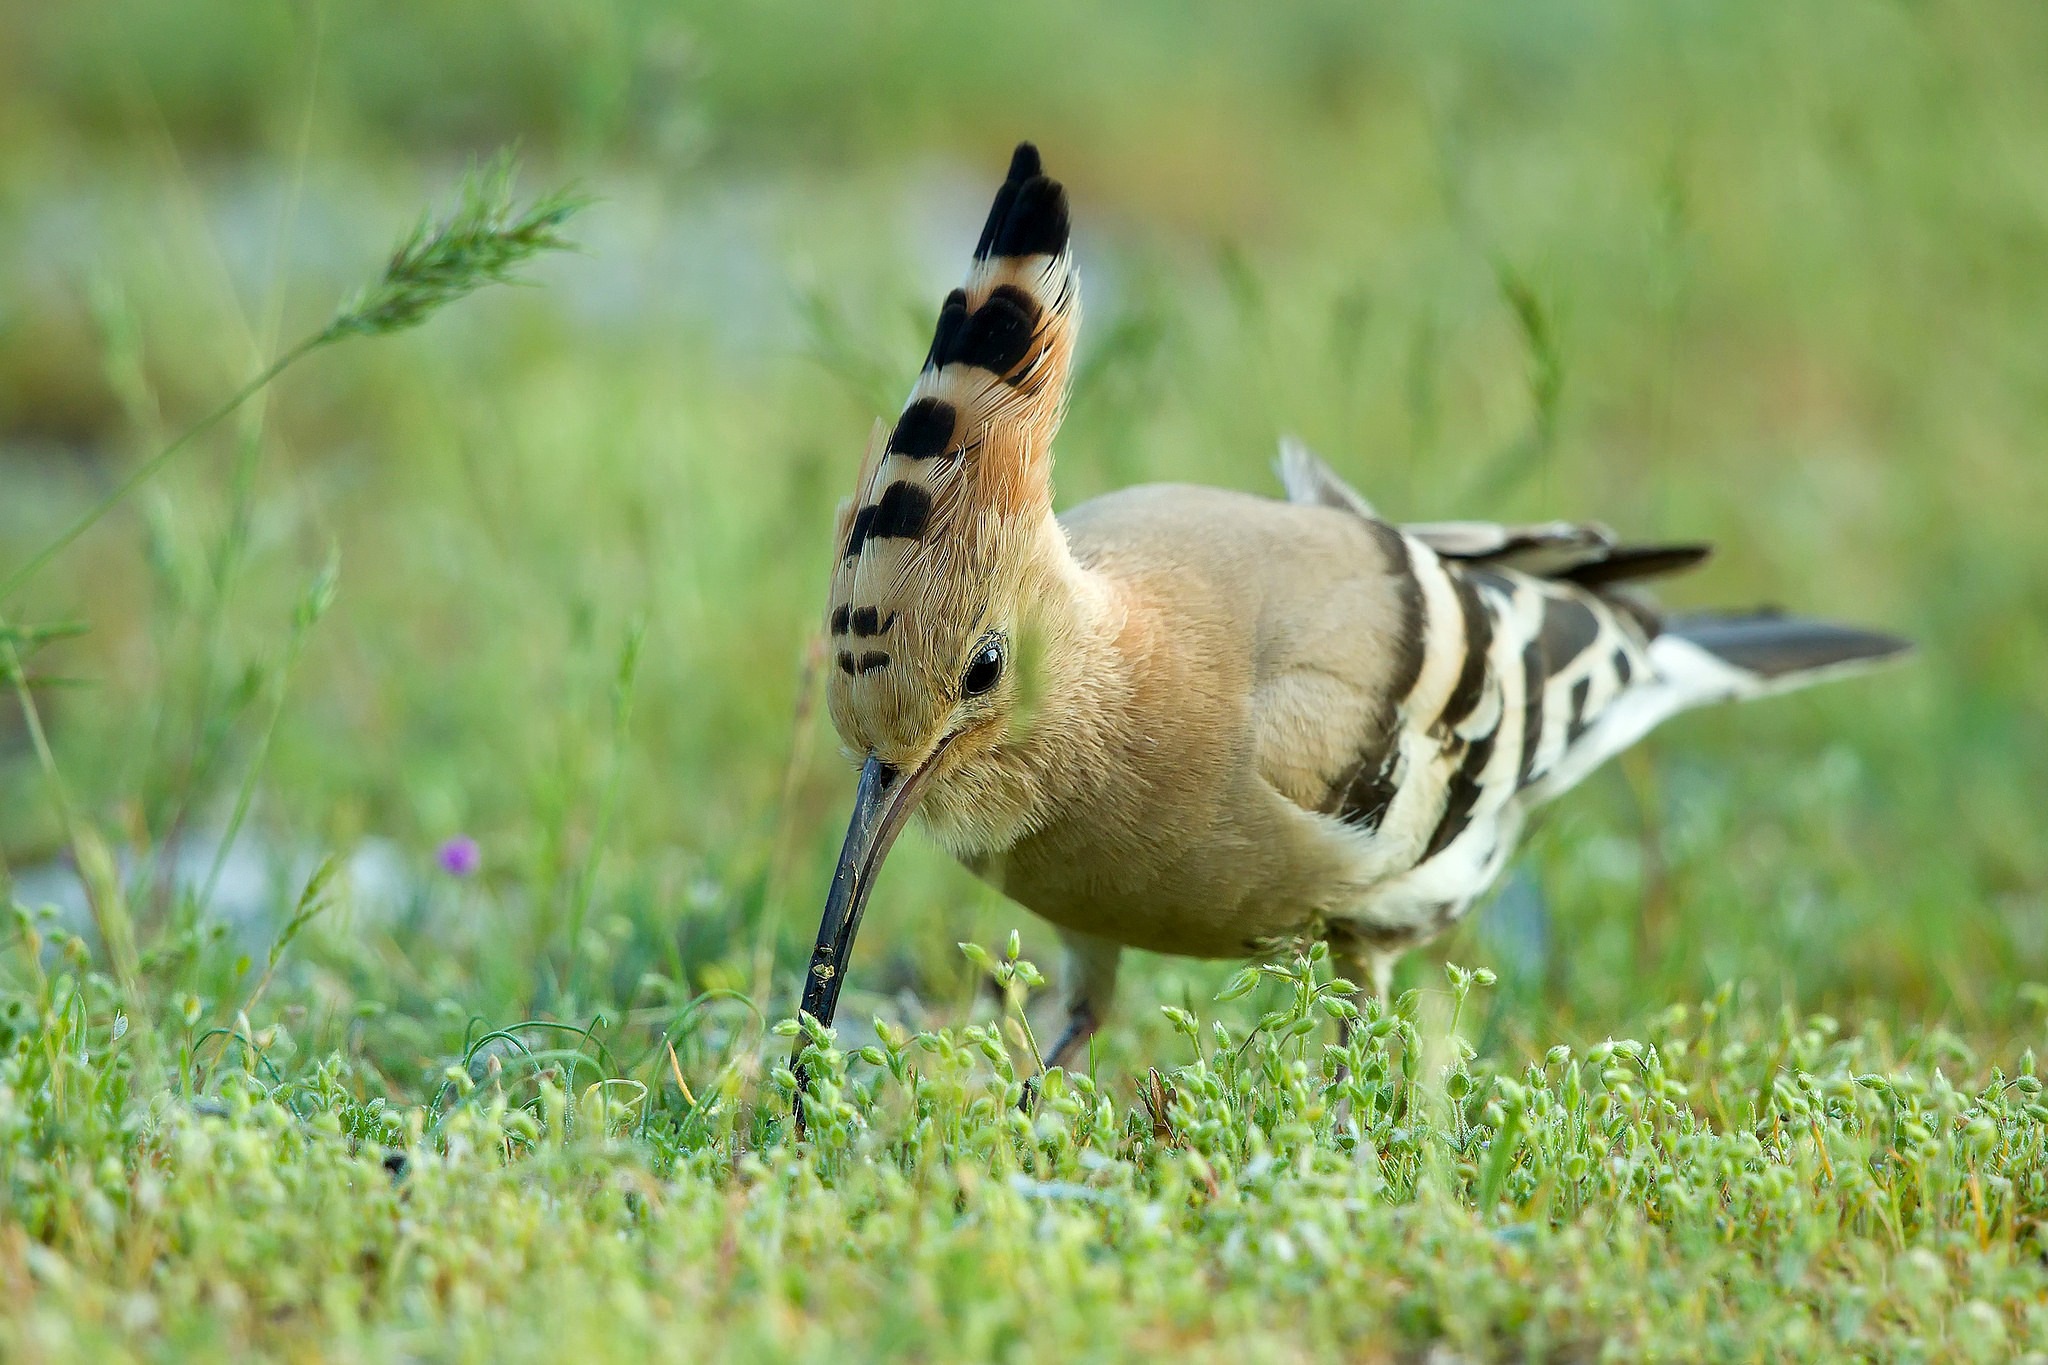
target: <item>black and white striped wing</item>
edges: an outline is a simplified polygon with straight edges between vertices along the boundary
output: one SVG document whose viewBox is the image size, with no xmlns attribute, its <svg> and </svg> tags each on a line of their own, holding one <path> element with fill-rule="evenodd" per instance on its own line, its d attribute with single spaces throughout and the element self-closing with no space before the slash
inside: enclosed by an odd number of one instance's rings
<svg viewBox="0 0 2048 1365">
<path fill-rule="evenodd" d="M 1618 749 L 1607 721 L 1653 673 L 1648 632 L 1638 618 L 1585 588 L 1508 569 L 1469 566 L 1438 556 L 1420 537 L 1386 527 L 1381 543 L 1399 554 L 1393 570 L 1406 578 L 1407 629 L 1419 643 L 1417 664 L 1394 708 L 1391 742 L 1337 782 L 1324 809 L 1368 836 L 1365 875 L 1378 884 L 1395 886 L 1418 913 L 1465 905 L 1493 878 L 1509 850 L 1526 806 L 1562 791 Z"/>
<path fill-rule="evenodd" d="M 1361 917 L 1385 937 L 1412 941 L 1444 927 L 1497 875 L 1529 809 L 1559 795 L 1673 714 L 1709 702 L 1764 695 L 1881 664 L 1908 651 L 1909 642 L 1884 633 L 1764 611 L 1669 619 L 1633 587 L 1637 581 L 1694 567 L 1710 552 L 1705 544 L 1625 545 L 1598 523 L 1438 522 L 1395 527 L 1377 519 L 1368 503 L 1298 442 L 1284 442 L 1279 467 L 1291 501 L 1349 510 L 1371 524 L 1404 607 L 1405 661 L 1357 760 L 1332 784 L 1322 809 L 1363 834 L 1362 878 L 1375 889 Z"/>
</svg>

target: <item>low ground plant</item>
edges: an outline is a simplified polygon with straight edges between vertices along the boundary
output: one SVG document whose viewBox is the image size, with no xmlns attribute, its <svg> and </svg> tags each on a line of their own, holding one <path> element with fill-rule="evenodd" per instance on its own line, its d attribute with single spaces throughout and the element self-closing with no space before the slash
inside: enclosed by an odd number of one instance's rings
<svg viewBox="0 0 2048 1365">
<path fill-rule="evenodd" d="M 10 1360 L 145 1359 L 168 1351 L 497 1360 L 868 1356 L 1117 1358 L 1165 1348 L 1200 1359 L 1449 1351 L 1447 1358 L 2004 1358 L 2048 1344 L 2042 1270 L 2048 1116 L 2031 1054 L 2009 1073 L 1939 1035 L 1891 1042 L 1825 1018 L 1766 1012 L 1734 990 L 1646 1021 L 1641 1035 L 1512 1062 L 1479 1059 L 1462 1031 L 1492 974 L 1448 967 L 1446 984 L 1357 1008 L 1316 949 L 1233 977 L 1212 1012 L 1164 1006 L 1173 1044 L 1144 1069 L 1038 1073 L 1019 989 L 969 1023 L 918 1028 L 877 1017 L 865 1041 L 794 1019 L 763 1031 L 752 1001 L 698 997 L 628 1028 L 533 1021 L 475 1030 L 414 1097 L 382 1095 L 348 1050 L 293 1057 L 280 1023 L 207 1029 L 168 1018 L 148 1046 L 82 945 L 18 911 L 5 961 L 27 977 L 0 1005 L 0 1175 L 10 1211 L 0 1256 L 12 1292 L 0 1339 Z M 792 1038 L 812 1079 L 807 1136 L 792 1131 Z M 1002 955 L 969 951 L 1007 986 L 1038 979 L 1013 942 Z"/>
</svg>

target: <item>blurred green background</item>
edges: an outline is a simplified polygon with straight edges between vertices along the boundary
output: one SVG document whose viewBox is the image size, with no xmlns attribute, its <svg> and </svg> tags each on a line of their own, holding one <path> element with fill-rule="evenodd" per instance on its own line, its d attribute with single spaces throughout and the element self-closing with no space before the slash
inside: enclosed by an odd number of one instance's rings
<svg viewBox="0 0 2048 1365">
<path fill-rule="evenodd" d="M 584 1017 L 729 985 L 788 1010 L 852 787 L 805 662 L 821 621 L 833 505 L 849 491 L 870 422 L 899 405 L 1015 140 L 1033 138 L 1074 201 L 1089 317 L 1057 471 L 1062 506 L 1129 482 L 1169 477 L 1271 492 L 1275 439 L 1298 432 L 1394 517 L 1600 518 L 1632 535 L 1714 539 L 1719 558 L 1666 594 L 1684 605 L 1780 603 L 1905 631 L 1924 645 L 1909 668 L 1783 700 L 1681 720 L 1553 811 L 1491 906 L 1427 955 L 1496 968 L 1491 1047 L 1600 1036 L 1727 981 L 1848 1016 L 1941 1024 L 2000 1049 L 2034 1033 L 2029 979 L 2048 979 L 2048 543 L 2048 8 L 2018 3 L 1633 3 L 1008 6 L 183 0 L 58 5 L 0 0 L 0 572 L 7 572 L 376 271 L 394 239 L 476 159 L 518 143 L 530 192 L 575 179 L 600 197 L 526 289 L 489 290 L 408 335 L 324 350 L 182 456 L 1 609 L 11 623 L 89 627 L 34 651 L 27 670 L 69 801 L 120 858 L 145 969 L 201 1015 L 237 998 L 320 853 L 348 858 L 350 895 L 300 944 L 272 997 L 300 1033 L 381 1059 L 401 1087 L 475 1015 Z M 958 1014 L 973 993 L 954 941 L 1023 927 L 1030 954 L 1052 961 L 1051 933 L 912 838 L 879 889 L 846 1008 Z M 25 904 L 77 902 L 56 795 L 13 697 L 0 702 L 0 874 Z M 1206 997 L 1224 969 L 1150 958 L 1128 980 L 1111 1056 L 1164 1045 L 1152 1003 Z M 292 659 L 292 610 L 332 554 L 340 595 Z M 438 871 L 435 848 L 468 833 L 484 854 L 472 880 Z M 629 709 L 617 686 L 623 650 L 645 625 Z M 250 814 L 226 856 L 216 851 L 245 785 Z"/>
</svg>

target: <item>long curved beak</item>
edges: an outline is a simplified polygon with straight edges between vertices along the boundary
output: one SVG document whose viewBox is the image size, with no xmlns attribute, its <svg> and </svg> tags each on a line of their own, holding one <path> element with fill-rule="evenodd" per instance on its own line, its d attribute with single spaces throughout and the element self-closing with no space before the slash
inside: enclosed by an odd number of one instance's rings
<svg viewBox="0 0 2048 1365">
<path fill-rule="evenodd" d="M 802 996 L 801 1010 L 823 1025 L 831 1026 L 860 921 L 874 878 L 917 801 L 945 746 L 941 746 L 908 775 L 871 755 L 862 768 L 850 822 L 823 913 Z M 799 1080 L 797 1122 L 802 1127 L 802 1099 L 808 1080 L 801 1066 L 795 1068 Z M 799 1036 L 793 1057 L 801 1054 L 805 1041 Z"/>
</svg>

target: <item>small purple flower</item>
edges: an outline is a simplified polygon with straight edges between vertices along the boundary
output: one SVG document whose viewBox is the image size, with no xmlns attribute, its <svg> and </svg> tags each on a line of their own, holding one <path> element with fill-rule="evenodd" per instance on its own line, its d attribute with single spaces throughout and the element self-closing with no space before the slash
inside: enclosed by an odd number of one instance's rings
<svg viewBox="0 0 2048 1365">
<path fill-rule="evenodd" d="M 466 878 L 477 872 L 481 864 L 481 854 L 480 847 L 475 839 L 466 835 L 459 835 L 449 839 L 440 846 L 436 856 L 439 866 L 447 873 L 458 878 Z"/>
</svg>

